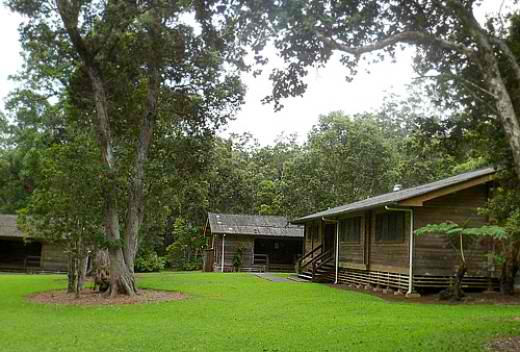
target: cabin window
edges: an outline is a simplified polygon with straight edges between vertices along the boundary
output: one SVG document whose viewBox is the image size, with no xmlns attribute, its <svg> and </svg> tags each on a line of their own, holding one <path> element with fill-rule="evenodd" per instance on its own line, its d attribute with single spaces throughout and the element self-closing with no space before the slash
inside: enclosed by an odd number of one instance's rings
<svg viewBox="0 0 520 352">
<path fill-rule="evenodd" d="M 381 213 L 376 215 L 375 237 L 377 242 L 403 242 L 405 238 L 405 218 L 403 212 L 389 212 L 387 213 Z"/>
<path fill-rule="evenodd" d="M 354 242 L 359 243 L 361 238 L 361 217 L 354 217 L 348 219 L 340 220 L 339 225 L 340 241 L 345 242 Z"/>
</svg>

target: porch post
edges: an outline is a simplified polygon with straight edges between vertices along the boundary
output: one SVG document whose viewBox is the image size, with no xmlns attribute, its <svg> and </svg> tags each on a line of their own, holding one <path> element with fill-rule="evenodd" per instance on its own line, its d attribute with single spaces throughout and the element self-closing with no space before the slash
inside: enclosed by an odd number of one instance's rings
<svg viewBox="0 0 520 352">
<path fill-rule="evenodd" d="M 222 250 L 221 267 L 221 272 L 224 272 L 224 268 L 225 252 L 225 234 L 222 234 Z"/>
<path fill-rule="evenodd" d="M 337 284 L 338 282 L 338 278 L 339 258 L 339 221 L 337 221 L 336 224 L 336 239 L 335 258 L 335 280 L 334 284 Z"/>
<path fill-rule="evenodd" d="M 399 211 L 407 213 L 410 215 L 409 242 L 409 263 L 408 286 L 408 290 L 406 296 L 410 296 L 414 294 L 413 281 L 413 277 L 414 245 L 414 212 L 413 208 L 392 208 L 388 206 L 384 206 L 387 211 Z"/>
</svg>

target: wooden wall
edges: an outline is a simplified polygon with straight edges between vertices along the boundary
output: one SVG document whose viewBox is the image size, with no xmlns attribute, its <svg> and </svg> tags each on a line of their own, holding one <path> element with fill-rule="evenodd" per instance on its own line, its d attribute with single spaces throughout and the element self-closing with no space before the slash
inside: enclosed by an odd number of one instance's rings
<svg viewBox="0 0 520 352">
<path fill-rule="evenodd" d="M 238 248 L 242 248 L 242 269 L 247 269 L 252 267 L 253 256 L 254 252 L 254 236 L 236 235 L 226 235 L 224 243 L 224 271 L 229 272 L 233 271 L 233 266 L 232 259 Z M 222 255 L 222 235 L 218 234 L 215 234 L 214 245 L 214 271 L 219 272 L 221 271 Z"/>
<path fill-rule="evenodd" d="M 323 241 L 324 227 L 321 221 L 314 221 L 306 224 L 304 232 L 305 233 L 304 242 L 304 253 L 312 252 L 311 251 L 321 245 Z M 315 231 L 311 231 L 311 227 L 316 227 L 318 232 L 316 236 L 311 234 Z"/>
<path fill-rule="evenodd" d="M 410 218 L 408 214 L 405 215 L 405 236 L 404 241 L 397 243 L 391 243 L 377 242 L 375 234 L 375 218 L 378 213 L 385 212 L 384 207 L 363 213 L 348 214 L 348 217 L 363 215 L 362 238 L 359 243 L 340 242 L 339 249 L 339 266 L 344 268 L 408 274 L 409 264 Z M 425 202 L 423 207 L 414 207 L 414 229 L 419 228 L 428 224 L 452 221 L 462 225 L 469 220 L 469 226 L 479 226 L 485 224 L 488 220 L 483 216 L 478 214 L 477 209 L 485 205 L 488 195 L 487 185 L 481 185 Z M 415 237 L 414 268 L 414 275 L 432 275 L 436 276 L 453 275 L 454 269 L 458 261 L 457 255 L 447 239 L 437 236 L 431 236 Z M 468 276 L 488 276 L 490 270 L 487 258 L 488 243 L 479 243 L 475 242 L 466 249 L 469 266 Z"/>
<path fill-rule="evenodd" d="M 377 214 L 388 211 L 383 208 L 379 208 L 371 211 L 370 222 L 370 239 L 367 241 L 368 245 L 368 269 L 376 271 L 400 273 L 408 273 L 409 265 L 409 251 L 410 229 L 410 216 L 405 213 L 405 221 L 404 228 L 405 232 L 404 241 L 400 242 L 380 242 L 376 241 L 376 228 L 375 223 Z"/>
<path fill-rule="evenodd" d="M 361 216 L 361 233 L 359 242 L 343 241 L 340 238 L 339 247 L 339 266 L 344 268 L 361 269 L 366 269 L 366 257 L 365 253 L 366 245 L 366 241 L 369 237 L 368 234 L 370 230 L 369 224 L 365 219 L 369 219 L 370 213 L 365 213 L 361 212 L 357 213 L 349 214 L 349 216 L 340 218 L 339 220 Z"/>
<path fill-rule="evenodd" d="M 42 243 L 41 262 L 41 269 L 45 271 L 58 272 L 66 272 L 68 268 L 68 259 L 63 246 L 58 244 L 54 244 Z"/>
<path fill-rule="evenodd" d="M 415 208 L 415 229 L 429 224 L 445 222 L 449 220 L 461 225 L 468 221 L 468 226 L 481 226 L 487 222 L 487 218 L 478 214 L 477 209 L 485 205 L 488 194 L 487 185 L 476 187 L 464 190 L 426 202 L 423 207 Z M 421 275 L 451 275 L 458 262 L 456 251 L 452 248 L 448 240 L 439 236 L 429 235 L 421 237 L 416 237 L 415 247 L 414 274 Z M 486 244 L 476 242 L 469 244 L 465 253 L 468 260 L 468 276 L 487 276 L 489 271 L 488 260 L 486 256 Z"/>
</svg>

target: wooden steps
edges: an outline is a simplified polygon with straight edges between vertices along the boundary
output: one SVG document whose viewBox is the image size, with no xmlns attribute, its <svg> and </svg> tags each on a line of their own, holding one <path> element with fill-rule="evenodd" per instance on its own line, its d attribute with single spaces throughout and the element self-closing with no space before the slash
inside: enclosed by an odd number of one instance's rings
<svg viewBox="0 0 520 352">
<path fill-rule="evenodd" d="M 317 269 L 315 273 L 314 278 L 313 277 L 312 271 L 303 271 L 297 275 L 298 278 L 309 281 L 318 282 L 333 282 L 334 280 L 335 267 L 331 265 L 323 265 Z"/>
</svg>

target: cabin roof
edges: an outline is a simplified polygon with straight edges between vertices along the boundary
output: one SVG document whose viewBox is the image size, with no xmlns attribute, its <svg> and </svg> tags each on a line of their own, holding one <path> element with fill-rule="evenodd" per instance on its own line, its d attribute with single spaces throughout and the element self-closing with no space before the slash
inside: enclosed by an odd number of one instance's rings
<svg viewBox="0 0 520 352">
<path fill-rule="evenodd" d="M 287 218 L 282 216 L 271 216 L 255 215 L 233 214 L 208 213 L 208 220 L 210 229 L 213 234 L 228 234 L 279 237 L 287 237 L 302 238 L 304 235 L 304 230 L 302 226 L 293 225 L 289 223 Z"/>
<path fill-rule="evenodd" d="M 481 169 L 461 174 L 433 182 L 414 187 L 379 195 L 374 197 L 352 203 L 347 204 L 332 208 L 302 217 L 290 222 L 294 224 L 300 224 L 310 220 L 318 219 L 318 218 L 335 216 L 348 213 L 362 210 L 366 210 L 387 205 L 402 205 L 401 202 L 414 198 L 452 187 L 452 186 L 461 185 L 477 179 L 483 179 L 482 183 L 490 181 L 484 176 L 491 176 L 497 171 L 491 167 Z"/>
<path fill-rule="evenodd" d="M 0 214 L 0 237 L 14 238 L 23 238 L 24 236 L 21 230 L 18 229 L 16 220 L 18 216 L 14 215 Z"/>
</svg>

